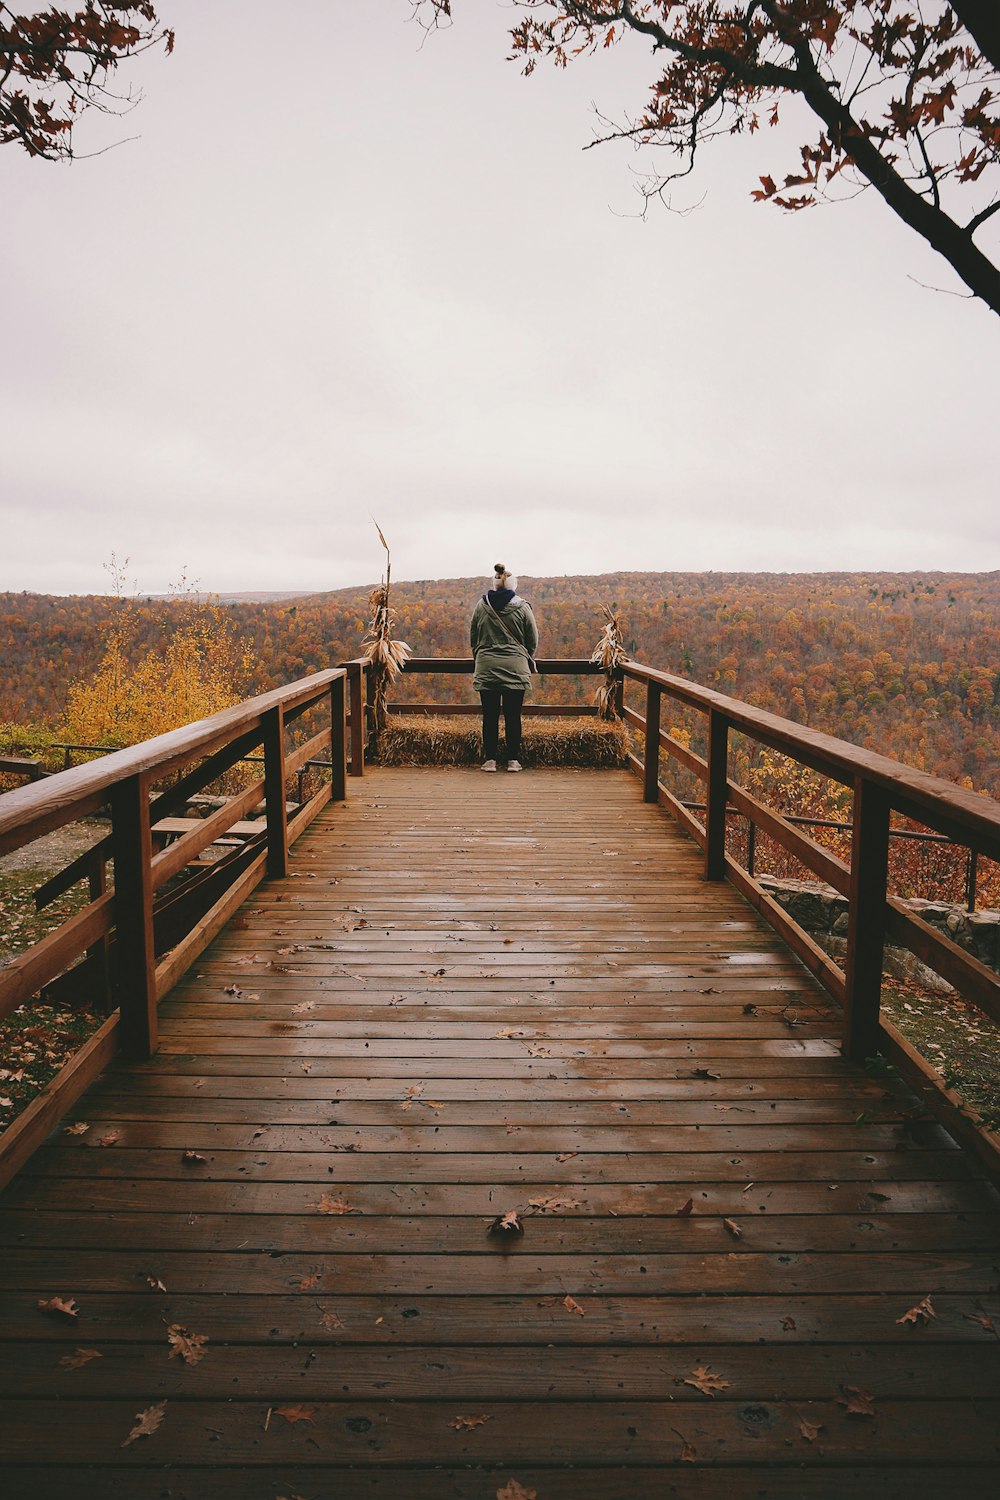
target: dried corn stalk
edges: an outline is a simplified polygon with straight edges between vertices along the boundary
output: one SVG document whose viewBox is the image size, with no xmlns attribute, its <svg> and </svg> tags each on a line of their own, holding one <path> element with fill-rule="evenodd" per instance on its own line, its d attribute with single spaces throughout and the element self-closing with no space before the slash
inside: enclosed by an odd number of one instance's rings
<svg viewBox="0 0 1000 1500">
<path fill-rule="evenodd" d="M 376 528 L 387 556 L 386 572 L 383 581 L 370 593 L 369 602 L 371 616 L 368 630 L 362 645 L 362 656 L 370 665 L 371 696 L 369 730 L 369 754 L 378 754 L 379 738 L 385 726 L 388 687 L 393 683 L 412 653 L 407 643 L 394 639 L 392 633 L 396 618 L 390 603 L 391 560 L 388 544 L 376 521 Z"/>
<path fill-rule="evenodd" d="M 605 680 L 598 689 L 595 697 L 600 718 L 610 720 L 618 718 L 618 689 L 620 668 L 629 657 L 622 640 L 620 617 L 608 606 L 603 604 L 602 609 L 606 621 L 590 661 L 600 666 L 605 674 Z"/>
</svg>

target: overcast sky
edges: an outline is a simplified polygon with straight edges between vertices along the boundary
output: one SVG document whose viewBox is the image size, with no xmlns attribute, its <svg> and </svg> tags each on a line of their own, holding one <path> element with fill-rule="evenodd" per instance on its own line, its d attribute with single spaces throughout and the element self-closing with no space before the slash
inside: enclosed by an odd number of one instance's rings
<svg viewBox="0 0 1000 1500">
<path fill-rule="evenodd" d="M 998 320 L 980 304 L 919 286 L 956 287 L 951 271 L 872 197 L 791 217 L 749 199 L 759 173 L 793 170 L 801 136 L 792 128 L 716 146 L 681 203 L 699 205 L 685 218 L 658 208 L 641 220 L 630 148 L 582 149 L 595 132 L 594 104 L 615 117 L 640 106 L 653 66 L 641 39 L 558 73 L 543 67 L 528 81 L 506 57 L 510 8 L 493 0 L 457 0 L 455 27 L 423 44 L 406 0 L 159 0 L 160 17 L 177 29 L 176 53 L 127 65 L 146 98 L 124 122 L 91 117 L 81 147 L 138 137 L 72 167 L 33 161 L 12 144 L 0 150 L 4 356 L 0 362 L 0 590 L 106 592 L 105 564 L 114 550 L 144 591 L 164 591 L 186 571 L 207 589 L 331 589 L 377 578 L 383 558 L 369 515 L 387 532 L 399 578 L 484 574 L 498 558 L 531 575 L 634 569 L 982 569 L 1000 567 L 997 459 Z"/>
</svg>

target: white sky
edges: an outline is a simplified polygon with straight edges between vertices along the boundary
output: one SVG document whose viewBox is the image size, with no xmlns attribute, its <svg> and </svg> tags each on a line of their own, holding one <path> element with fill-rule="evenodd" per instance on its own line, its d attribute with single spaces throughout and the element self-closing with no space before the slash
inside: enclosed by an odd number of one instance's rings
<svg viewBox="0 0 1000 1500">
<path fill-rule="evenodd" d="M 127 121 L 90 120 L 80 145 L 139 138 L 69 167 L 31 161 L 14 145 L 0 151 L 4 309 L 0 371 L 0 590 L 106 591 L 103 563 L 116 551 L 144 591 L 161 592 L 187 571 L 207 589 L 328 589 L 372 580 L 383 564 L 370 513 L 387 533 L 400 579 L 488 573 L 497 558 L 532 576 L 628 569 L 983 569 L 1000 567 L 997 449 L 997 319 L 980 304 L 918 286 L 956 287 L 951 271 L 873 197 L 792 217 L 749 201 L 759 173 L 792 170 L 802 133 L 785 129 L 714 147 L 683 203 L 702 203 L 687 218 L 658 209 L 641 221 L 628 146 L 582 150 L 596 128 L 592 104 L 617 117 L 641 105 L 653 66 L 640 39 L 560 73 L 543 67 L 528 81 L 506 60 L 510 8 L 493 0 L 456 0 L 456 26 L 423 45 L 406 0 L 160 0 L 161 19 L 177 28 L 177 51 L 126 66 L 146 97 Z"/>
</svg>

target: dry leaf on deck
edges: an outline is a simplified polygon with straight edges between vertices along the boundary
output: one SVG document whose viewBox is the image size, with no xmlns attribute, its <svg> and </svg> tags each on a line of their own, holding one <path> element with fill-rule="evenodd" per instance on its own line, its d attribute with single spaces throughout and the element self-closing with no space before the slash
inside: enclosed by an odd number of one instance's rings
<svg viewBox="0 0 1000 1500">
<path fill-rule="evenodd" d="M 49 1312 L 76 1319 L 80 1313 L 75 1298 L 63 1298 L 59 1296 L 54 1296 L 49 1299 L 39 1299 L 37 1303 L 38 1309 L 44 1312 Z"/>
<path fill-rule="evenodd" d="M 136 1414 L 136 1424 L 120 1446 L 124 1448 L 139 1438 L 151 1436 L 160 1426 L 164 1418 L 167 1401 L 165 1400 Z"/>
<path fill-rule="evenodd" d="M 691 1373 L 690 1377 L 685 1378 L 682 1383 L 692 1386 L 708 1396 L 713 1396 L 718 1392 L 730 1388 L 732 1383 L 712 1371 L 707 1367 L 696 1367 Z"/>
<path fill-rule="evenodd" d="M 570 1198 L 550 1197 L 529 1198 L 529 1206 L 539 1213 L 569 1211 L 584 1206 L 581 1200 Z"/>
<path fill-rule="evenodd" d="M 164 1282 L 158 1277 L 151 1273 L 145 1277 L 148 1286 L 155 1291 L 166 1293 L 167 1288 Z"/>
<path fill-rule="evenodd" d="M 679 1462 L 688 1463 L 692 1463 L 696 1462 L 697 1456 L 697 1451 L 693 1444 L 685 1438 L 684 1434 L 675 1428 L 670 1429 L 680 1438 L 682 1445 L 681 1452 L 679 1456 Z"/>
<path fill-rule="evenodd" d="M 496 1491 L 496 1500 L 537 1500 L 537 1493 L 535 1489 L 523 1486 L 516 1479 L 512 1479 Z"/>
<path fill-rule="evenodd" d="M 205 1156 L 191 1149 L 186 1149 L 182 1154 L 182 1163 L 189 1166 L 200 1165 L 206 1162 Z"/>
<path fill-rule="evenodd" d="M 907 1311 L 900 1317 L 895 1320 L 897 1324 L 911 1324 L 915 1325 L 919 1322 L 922 1326 L 926 1326 L 936 1315 L 931 1304 L 930 1295 Z"/>
<path fill-rule="evenodd" d="M 103 1148 L 114 1146 L 121 1139 L 121 1132 L 116 1129 L 111 1129 L 96 1141 L 97 1146 Z"/>
<path fill-rule="evenodd" d="M 675 1211 L 675 1216 L 682 1217 L 692 1216 L 694 1206 L 694 1202 L 693 1198 L 689 1198 L 679 1209 Z"/>
<path fill-rule="evenodd" d="M 800 1434 L 804 1441 L 811 1443 L 815 1441 L 820 1431 L 824 1430 L 824 1424 L 817 1422 L 813 1422 L 806 1418 L 800 1416 L 799 1423 L 799 1428 Z"/>
<path fill-rule="evenodd" d="M 566 1295 L 562 1301 L 562 1305 L 568 1313 L 585 1316 L 584 1308 L 570 1295 Z"/>
<path fill-rule="evenodd" d="M 734 1239 L 738 1240 L 742 1238 L 742 1229 L 732 1218 L 724 1218 L 723 1223 L 726 1230 Z"/>
<path fill-rule="evenodd" d="M 847 1414 L 864 1417 L 873 1417 L 877 1415 L 874 1403 L 874 1398 L 871 1392 L 853 1385 L 843 1385 L 841 1388 L 843 1395 L 837 1399 L 840 1404 L 845 1407 Z"/>
<path fill-rule="evenodd" d="M 981 1327 L 986 1333 L 995 1333 L 995 1327 L 991 1319 L 984 1313 L 963 1314 L 964 1319 L 973 1323 Z"/>
<path fill-rule="evenodd" d="M 488 1415 L 482 1413 L 477 1415 L 457 1416 L 450 1421 L 448 1425 L 458 1431 L 471 1430 L 480 1426 L 492 1418 Z"/>
<path fill-rule="evenodd" d="M 204 1356 L 204 1346 L 208 1341 L 207 1336 L 199 1334 L 192 1334 L 182 1325 L 175 1323 L 167 1327 L 167 1339 L 170 1346 L 170 1357 L 179 1357 L 188 1365 L 196 1365 Z"/>
<path fill-rule="evenodd" d="M 91 1361 L 103 1357 L 100 1351 L 94 1349 L 77 1347 L 73 1354 L 67 1354 L 60 1358 L 58 1362 L 59 1366 L 66 1369 L 75 1369 L 80 1368 Z"/>
<path fill-rule="evenodd" d="M 89 1122 L 79 1121 L 64 1127 L 64 1133 L 73 1136 L 81 1136 L 87 1132 L 90 1128 Z"/>
<path fill-rule="evenodd" d="M 524 1234 L 524 1228 L 517 1210 L 513 1209 L 494 1218 L 488 1227 L 487 1233 L 492 1236 L 510 1237 Z"/>
<path fill-rule="evenodd" d="M 300 1280 L 297 1287 L 298 1291 L 307 1291 L 316 1287 L 322 1278 L 322 1273 L 311 1273 Z"/>
<path fill-rule="evenodd" d="M 359 1212 L 349 1202 L 338 1197 L 334 1197 L 328 1193 L 324 1193 L 316 1207 L 318 1212 L 329 1215 L 345 1215 Z"/>
<path fill-rule="evenodd" d="M 794 1317 L 787 1315 L 781 1319 L 781 1326 L 784 1331 L 792 1331 L 796 1329 L 797 1325 Z"/>
<path fill-rule="evenodd" d="M 333 1311 L 326 1310 L 321 1312 L 320 1322 L 324 1329 L 331 1332 L 339 1329 L 343 1329 L 345 1325 L 339 1316 Z"/>
<path fill-rule="evenodd" d="M 281 1416 L 291 1425 L 300 1422 L 313 1422 L 317 1407 L 301 1405 L 274 1408 L 275 1414 Z"/>
</svg>

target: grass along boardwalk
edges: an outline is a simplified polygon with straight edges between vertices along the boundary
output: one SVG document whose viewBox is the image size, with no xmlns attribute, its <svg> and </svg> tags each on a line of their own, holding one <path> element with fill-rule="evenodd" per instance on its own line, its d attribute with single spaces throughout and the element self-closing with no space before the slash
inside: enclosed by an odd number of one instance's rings
<svg viewBox="0 0 1000 1500">
<path fill-rule="evenodd" d="M 424 769 L 370 771 L 295 844 L 288 878 L 263 884 L 161 1007 L 161 1050 L 147 1065 L 115 1064 L 3 1195 L 0 1276 L 3 1490 L 6 1497 L 303 1497 L 504 1500 L 773 1497 L 994 1495 L 998 1478 L 1000 1201 L 965 1153 L 877 1077 L 839 1057 L 837 1016 L 811 978 L 731 886 L 702 882 L 700 854 L 626 773 L 550 770 L 517 777 Z M 490 1222 L 514 1209 L 524 1234 L 488 1234 Z M 37 1306 L 73 1298 L 77 1317 Z"/>
</svg>

